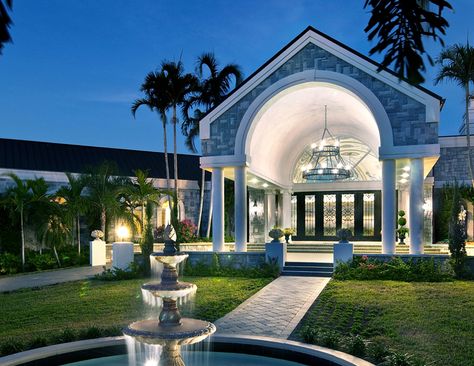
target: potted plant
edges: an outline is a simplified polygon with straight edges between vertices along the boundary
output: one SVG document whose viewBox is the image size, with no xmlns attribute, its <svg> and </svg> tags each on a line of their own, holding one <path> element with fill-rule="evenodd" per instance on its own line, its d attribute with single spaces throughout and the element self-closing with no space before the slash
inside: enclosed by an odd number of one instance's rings
<svg viewBox="0 0 474 366">
<path fill-rule="evenodd" d="M 396 231 L 399 241 L 399 244 L 405 244 L 404 241 L 407 236 L 408 236 L 409 230 L 405 225 L 406 225 L 407 221 L 405 217 L 405 211 L 401 210 L 398 213 L 399 218 L 398 219 L 398 223 L 399 227 Z"/>
<path fill-rule="evenodd" d="M 339 243 L 348 243 L 348 240 L 351 236 L 352 238 L 352 232 L 350 229 L 342 228 L 344 229 L 339 229 L 336 234 L 339 239 Z"/>
<path fill-rule="evenodd" d="M 270 229 L 269 236 L 273 239 L 272 241 L 273 243 L 278 242 L 280 242 L 280 238 L 284 236 L 284 232 L 280 228 L 274 227 L 271 231 Z"/>
<path fill-rule="evenodd" d="M 295 235 L 295 230 L 292 228 L 285 228 L 283 231 L 285 238 L 286 243 L 288 244 L 289 242 L 290 236 Z"/>
</svg>

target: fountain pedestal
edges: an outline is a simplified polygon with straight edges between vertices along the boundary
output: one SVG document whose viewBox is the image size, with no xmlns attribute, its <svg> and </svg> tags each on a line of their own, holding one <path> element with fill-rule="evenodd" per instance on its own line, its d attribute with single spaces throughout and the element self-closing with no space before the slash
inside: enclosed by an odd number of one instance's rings
<svg viewBox="0 0 474 366">
<path fill-rule="evenodd" d="M 180 354 L 180 346 L 200 342 L 216 331 L 215 325 L 209 322 L 187 318 L 182 318 L 177 305 L 178 299 L 186 296 L 196 290 L 196 285 L 179 281 L 176 266 L 187 258 L 187 254 L 177 252 L 175 243 L 171 238 L 169 225 L 165 231 L 167 237 L 163 253 L 154 253 L 151 257 L 163 264 L 163 270 L 161 276 L 161 282 L 150 282 L 143 285 L 141 289 L 148 292 L 153 296 L 161 299 L 162 308 L 158 318 L 138 321 L 131 324 L 123 330 L 124 334 L 134 338 L 138 342 L 147 344 L 162 345 L 162 350 L 159 362 L 160 366 L 185 366 Z"/>
</svg>

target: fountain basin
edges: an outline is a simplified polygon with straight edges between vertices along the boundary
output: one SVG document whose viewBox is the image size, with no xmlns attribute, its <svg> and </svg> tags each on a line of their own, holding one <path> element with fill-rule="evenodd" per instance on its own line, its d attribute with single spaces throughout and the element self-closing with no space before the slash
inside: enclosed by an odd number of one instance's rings
<svg viewBox="0 0 474 366">
<path fill-rule="evenodd" d="M 168 254 L 169 255 L 162 253 L 152 253 L 150 256 L 155 258 L 158 262 L 165 264 L 173 265 L 173 266 L 182 262 L 190 255 L 183 253 L 177 253 L 172 255 Z"/>
<path fill-rule="evenodd" d="M 162 282 L 151 282 L 143 284 L 141 288 L 149 292 L 156 297 L 167 298 L 178 298 L 187 296 L 191 293 L 196 292 L 197 288 L 195 284 L 184 282 L 178 282 L 175 284 L 166 284 Z"/>
<path fill-rule="evenodd" d="M 298 365 L 327 366 L 374 366 L 373 364 L 359 358 L 337 351 L 322 347 L 310 345 L 298 342 L 266 337 L 244 336 L 214 335 L 211 339 L 209 346 L 211 352 L 222 352 L 229 353 L 229 362 L 233 360 L 232 356 L 237 354 L 265 356 L 266 359 L 279 361 L 284 360 L 289 361 L 288 365 L 295 365 L 295 361 Z M 124 337 L 110 337 L 60 344 L 31 350 L 0 358 L 0 365 L 5 366 L 25 366 L 29 365 L 42 366 L 57 366 L 89 359 L 88 365 L 92 365 L 93 358 L 97 361 L 94 365 L 107 365 L 106 360 L 109 356 L 122 355 L 127 366 L 126 345 Z M 259 358 L 256 364 L 263 365 Z M 117 365 L 113 361 L 110 365 Z"/>
<path fill-rule="evenodd" d="M 164 345 L 171 342 L 177 345 L 188 345 L 200 342 L 216 331 L 216 327 L 212 323 L 200 320 L 188 318 L 181 318 L 181 324 L 172 326 L 168 325 L 166 326 L 160 325 L 158 319 L 153 319 L 138 321 L 131 324 L 123 330 L 123 333 L 134 338 L 141 343 Z"/>
</svg>

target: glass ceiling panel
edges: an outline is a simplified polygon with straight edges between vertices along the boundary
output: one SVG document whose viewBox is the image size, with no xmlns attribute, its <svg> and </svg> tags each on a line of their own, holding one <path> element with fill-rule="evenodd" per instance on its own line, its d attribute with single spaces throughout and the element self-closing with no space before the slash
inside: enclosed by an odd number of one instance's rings
<svg viewBox="0 0 474 366">
<path fill-rule="evenodd" d="M 381 180 L 381 165 L 376 155 L 367 145 L 356 139 L 351 137 L 344 138 L 342 137 L 338 137 L 340 142 L 340 154 L 346 163 L 352 167 L 351 172 L 351 177 L 341 181 L 377 181 Z M 303 178 L 303 171 L 310 161 L 312 154 L 312 150 L 309 144 L 304 150 L 299 159 L 295 167 L 293 175 L 293 183 L 318 183 L 318 180 L 307 180 Z"/>
</svg>

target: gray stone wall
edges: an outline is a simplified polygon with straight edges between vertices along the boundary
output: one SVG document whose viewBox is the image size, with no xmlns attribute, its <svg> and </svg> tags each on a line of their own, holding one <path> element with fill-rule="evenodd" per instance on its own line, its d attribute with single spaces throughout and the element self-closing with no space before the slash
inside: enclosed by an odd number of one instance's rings
<svg viewBox="0 0 474 366">
<path fill-rule="evenodd" d="M 442 147 L 440 150 L 440 157 L 433 169 L 433 175 L 436 182 L 454 182 L 455 178 L 459 182 L 469 180 L 468 156 L 466 147 Z M 474 147 L 471 147 L 471 156 L 474 156 Z"/>
<path fill-rule="evenodd" d="M 411 98 L 354 66 L 344 61 L 315 45 L 310 43 L 267 78 L 249 92 L 211 124 L 210 139 L 202 141 L 203 155 L 230 155 L 234 153 L 235 139 L 240 122 L 247 109 L 257 96 L 274 83 L 292 74 L 312 69 L 338 72 L 356 79 L 372 91 L 384 106 L 391 123 L 393 131 L 394 145 L 403 145 L 429 144 L 438 142 L 438 124 L 436 120 L 431 123 L 425 123 L 425 105 Z"/>
<path fill-rule="evenodd" d="M 219 258 L 219 262 L 221 266 L 226 267 L 230 267 L 238 269 L 240 268 L 242 269 L 249 268 L 258 267 L 265 263 L 265 253 L 251 252 L 242 253 L 228 252 L 188 252 L 189 256 L 187 260 L 191 266 L 198 264 L 203 264 L 210 267 L 216 254 Z"/>
</svg>

